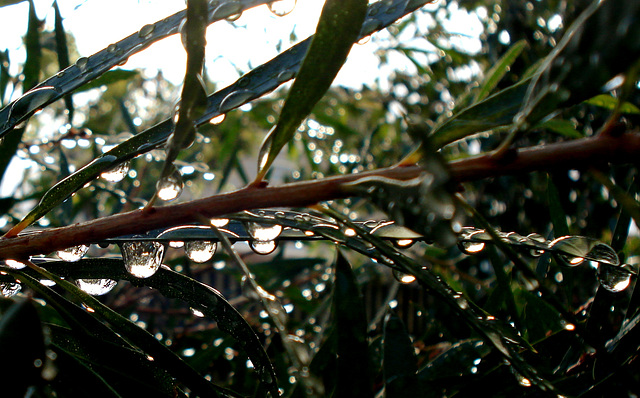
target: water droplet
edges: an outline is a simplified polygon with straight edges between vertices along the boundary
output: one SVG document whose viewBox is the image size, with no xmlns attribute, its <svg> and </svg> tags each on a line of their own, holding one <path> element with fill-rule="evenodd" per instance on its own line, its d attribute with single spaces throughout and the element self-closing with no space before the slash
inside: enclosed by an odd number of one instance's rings
<svg viewBox="0 0 640 398">
<path fill-rule="evenodd" d="M 258 241 L 271 241 L 277 238 L 280 234 L 282 230 L 282 226 L 277 224 L 262 224 L 254 222 L 247 222 L 246 227 L 247 231 L 252 238 Z"/>
<path fill-rule="evenodd" d="M 216 227 L 219 228 L 226 226 L 229 222 L 229 219 L 223 218 L 219 218 L 221 219 L 211 219 L 210 221 L 211 225 Z"/>
<path fill-rule="evenodd" d="M 237 90 L 227 95 L 221 102 L 218 111 L 221 113 L 225 113 L 232 109 L 236 108 L 244 104 L 250 98 L 255 94 L 251 91 L 247 90 Z"/>
<path fill-rule="evenodd" d="M 194 316 L 202 318 L 206 315 L 201 311 L 192 307 L 190 307 L 190 311 Z"/>
<path fill-rule="evenodd" d="M 118 49 L 116 44 L 111 44 L 107 47 L 106 51 L 109 53 L 115 53 L 117 50 Z"/>
<path fill-rule="evenodd" d="M 180 248 L 184 246 L 184 242 L 180 241 L 170 241 L 169 243 L 169 247 L 174 248 Z"/>
<path fill-rule="evenodd" d="M 395 246 L 398 248 L 408 248 L 412 246 L 415 242 L 415 240 L 411 239 L 398 239 L 393 241 L 394 246 Z"/>
<path fill-rule="evenodd" d="M 414 275 L 403 273 L 394 269 L 393 271 L 393 275 L 396 280 L 401 283 L 405 284 L 409 284 L 415 282 L 416 279 Z"/>
<path fill-rule="evenodd" d="M 361 36 L 366 36 L 374 32 L 380 28 L 382 24 L 382 22 L 377 19 L 373 18 L 371 19 L 367 19 L 363 24 L 360 32 Z"/>
<path fill-rule="evenodd" d="M 7 259 L 6 261 L 5 259 L 5 265 L 13 269 L 21 269 L 27 266 L 23 263 L 22 262 L 11 259 Z"/>
<path fill-rule="evenodd" d="M 634 272 L 630 265 L 624 264 L 621 266 L 614 266 L 604 263 L 600 263 L 598 267 L 598 281 L 602 287 L 611 292 L 617 293 L 625 290 L 630 285 L 631 277 Z"/>
<path fill-rule="evenodd" d="M 14 282 L 0 282 L 0 295 L 6 298 L 8 298 L 13 296 L 20 292 L 20 291 L 22 287 L 20 283 Z"/>
<path fill-rule="evenodd" d="M 41 108 L 48 102 L 58 97 L 61 91 L 51 86 L 47 86 L 34 89 L 29 91 L 22 96 L 13 104 L 9 113 L 9 118 L 13 120 L 19 119 Z"/>
<path fill-rule="evenodd" d="M 208 241 L 190 241 L 185 244 L 185 252 L 188 258 L 197 263 L 203 263 L 211 259 L 215 253 L 217 248 L 217 243 Z"/>
<path fill-rule="evenodd" d="M 124 179 L 128 173 L 130 168 L 130 162 L 126 161 L 115 166 L 115 167 L 100 174 L 100 177 L 110 182 L 118 182 Z"/>
<path fill-rule="evenodd" d="M 117 281 L 110 279 L 79 279 L 75 281 L 75 282 L 78 287 L 85 292 L 91 295 L 96 296 L 103 295 L 109 292 L 117 285 Z"/>
<path fill-rule="evenodd" d="M 211 124 L 216 125 L 221 123 L 225 120 L 226 116 L 225 114 L 221 114 L 213 118 L 208 122 Z"/>
<path fill-rule="evenodd" d="M 211 14 L 211 20 L 217 20 L 226 19 L 230 21 L 234 21 L 238 19 L 241 15 L 242 11 L 242 4 L 235 2 L 223 2 L 215 8 Z"/>
<path fill-rule="evenodd" d="M 88 245 L 79 245 L 59 251 L 55 254 L 62 260 L 68 262 L 76 262 L 83 258 L 86 253 L 90 250 Z"/>
<path fill-rule="evenodd" d="M 281 83 L 285 82 L 295 77 L 296 73 L 295 71 L 289 70 L 285 70 L 280 72 L 277 76 L 277 80 L 280 84 Z"/>
<path fill-rule="evenodd" d="M 519 384 L 524 387 L 530 387 L 533 385 L 532 384 L 531 380 L 521 375 L 521 374 L 514 370 L 514 374 Z"/>
<path fill-rule="evenodd" d="M 138 37 L 145 39 L 149 38 L 155 29 L 155 25 L 153 24 L 147 24 L 142 27 L 138 33 Z"/>
<path fill-rule="evenodd" d="M 79 68 L 81 72 L 84 72 L 86 70 L 88 63 L 89 59 L 86 57 L 81 57 L 77 59 L 75 65 Z"/>
<path fill-rule="evenodd" d="M 181 173 L 176 168 L 173 173 L 166 177 L 160 180 L 156 185 L 158 198 L 165 201 L 171 201 L 177 198 L 181 193 L 183 189 L 184 185 Z"/>
<path fill-rule="evenodd" d="M 579 265 L 583 263 L 585 259 L 582 257 L 572 256 L 564 254 L 561 254 L 558 256 L 563 264 L 570 267 L 574 267 Z"/>
<path fill-rule="evenodd" d="M 296 5 L 296 0 L 276 0 L 278 1 L 273 1 L 267 4 L 270 11 L 275 15 L 280 17 L 288 14 L 292 12 Z"/>
<path fill-rule="evenodd" d="M 252 240 L 250 244 L 251 249 L 258 254 L 266 255 L 271 253 L 276 250 L 277 245 L 275 241 L 276 240 L 264 241 Z"/>
<path fill-rule="evenodd" d="M 458 246 L 463 253 L 468 254 L 475 254 L 481 252 L 484 248 L 486 243 L 482 242 L 466 241 L 461 241 Z"/>
<path fill-rule="evenodd" d="M 152 276 L 159 268 L 162 262 L 164 255 L 164 245 L 158 242 L 148 242 L 140 241 L 138 242 L 126 242 L 121 245 L 121 250 L 127 271 L 134 276 L 141 278 L 146 278 Z"/>
</svg>

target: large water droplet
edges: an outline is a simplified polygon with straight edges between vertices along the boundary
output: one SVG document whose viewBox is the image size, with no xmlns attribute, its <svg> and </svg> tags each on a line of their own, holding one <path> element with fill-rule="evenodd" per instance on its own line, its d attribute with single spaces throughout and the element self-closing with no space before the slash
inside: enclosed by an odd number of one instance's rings
<svg viewBox="0 0 640 398">
<path fill-rule="evenodd" d="M 630 286 L 631 277 L 636 271 L 628 264 L 624 264 L 621 266 L 614 266 L 604 263 L 600 263 L 598 267 L 598 280 L 601 286 L 607 290 L 616 293 L 623 291 Z"/>
<path fill-rule="evenodd" d="M 242 4 L 235 2 L 223 2 L 215 8 L 211 14 L 211 18 L 209 19 L 215 20 L 228 19 L 226 20 L 234 21 L 238 19 L 241 15 L 242 9 Z"/>
<path fill-rule="evenodd" d="M 250 98 L 255 95 L 252 91 L 246 90 L 238 90 L 232 92 L 225 97 L 221 102 L 218 111 L 221 113 L 225 113 L 232 109 L 233 109 L 242 105 Z"/>
<path fill-rule="evenodd" d="M 296 5 L 296 0 L 276 0 L 278 1 L 273 1 L 267 4 L 269 9 L 274 15 L 279 16 L 284 16 L 292 12 Z"/>
<path fill-rule="evenodd" d="M 416 278 L 415 276 L 398 271 L 394 269 L 393 271 L 393 275 L 396 280 L 401 283 L 405 284 L 409 284 L 415 282 Z"/>
<path fill-rule="evenodd" d="M 159 268 L 162 262 L 164 255 L 164 245 L 158 242 L 147 242 L 141 241 L 139 242 L 126 242 L 121 245 L 121 250 L 127 271 L 134 276 L 141 278 L 146 278 L 152 276 Z"/>
<path fill-rule="evenodd" d="M 190 241 L 185 244 L 185 252 L 188 258 L 197 263 L 203 263 L 211 259 L 215 253 L 217 248 L 217 243 L 208 241 Z"/>
<path fill-rule="evenodd" d="M 465 241 L 460 241 L 459 243 L 459 247 L 462 252 L 466 254 L 476 254 L 480 252 L 485 248 L 485 243 L 483 242 Z"/>
<path fill-rule="evenodd" d="M 119 164 L 113 168 L 102 173 L 101 173 L 100 177 L 108 181 L 113 182 L 119 182 L 125 178 L 130 168 L 130 162 L 128 161 Z"/>
<path fill-rule="evenodd" d="M 5 259 L 5 265 L 13 269 L 21 269 L 27 266 L 26 265 L 26 264 L 22 262 L 15 260 L 11 259 L 7 259 L 6 261 Z"/>
<path fill-rule="evenodd" d="M 211 219 L 210 221 L 211 225 L 217 227 L 217 228 L 221 228 L 225 226 L 229 223 L 229 219 L 223 218 L 219 218 L 221 219 Z"/>
<path fill-rule="evenodd" d="M 171 201 L 177 198 L 181 193 L 183 189 L 184 185 L 181 173 L 176 169 L 173 173 L 166 177 L 160 180 L 156 185 L 158 198 L 165 201 Z"/>
<path fill-rule="evenodd" d="M 264 241 L 252 240 L 250 244 L 251 249 L 258 254 L 266 255 L 271 253 L 276 250 L 277 245 L 275 240 Z"/>
<path fill-rule="evenodd" d="M 85 292 L 91 295 L 96 296 L 103 295 L 109 292 L 117 285 L 117 281 L 110 279 L 79 279 L 75 281 L 75 282 L 78 287 Z"/>
<path fill-rule="evenodd" d="M 52 86 L 47 86 L 34 89 L 26 93 L 17 100 L 12 106 L 9 115 L 11 119 L 16 120 L 41 108 L 48 102 L 58 97 L 61 91 Z"/>
<path fill-rule="evenodd" d="M 86 57 L 81 57 L 79 58 L 78 58 L 75 64 L 81 72 L 84 72 L 86 70 L 88 63 L 89 59 Z"/>
<path fill-rule="evenodd" d="M 277 224 L 262 224 L 254 222 L 248 222 L 246 225 L 247 232 L 252 238 L 258 241 L 270 241 L 276 239 L 280 234 L 282 230 L 282 226 Z"/>
<path fill-rule="evenodd" d="M 90 250 L 88 245 L 79 245 L 59 251 L 55 254 L 62 260 L 68 262 L 76 262 L 83 258 L 86 253 Z"/>
<path fill-rule="evenodd" d="M 118 49 L 117 45 L 113 43 L 106 48 L 106 51 L 109 53 L 115 53 Z"/>
<path fill-rule="evenodd" d="M 155 29 L 155 25 L 153 24 L 147 24 L 142 27 L 138 33 L 139 37 L 145 39 L 149 38 Z"/>
</svg>

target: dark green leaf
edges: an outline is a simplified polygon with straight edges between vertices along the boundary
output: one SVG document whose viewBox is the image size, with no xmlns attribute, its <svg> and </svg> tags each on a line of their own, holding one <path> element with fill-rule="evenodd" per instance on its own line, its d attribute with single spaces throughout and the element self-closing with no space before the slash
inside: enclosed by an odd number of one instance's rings
<svg viewBox="0 0 640 398">
<path fill-rule="evenodd" d="M 367 340 L 367 323 L 363 299 L 354 274 L 350 265 L 339 250 L 336 262 L 336 276 L 334 289 L 333 310 L 336 318 L 337 336 L 337 383 L 334 397 L 373 397 L 371 371 Z"/>
<path fill-rule="evenodd" d="M 383 352 L 384 350 L 383 367 L 385 386 L 385 396 L 391 398 L 396 397 L 400 398 L 403 397 L 418 396 L 420 392 L 417 377 L 417 361 L 412 341 L 406 330 L 404 325 L 401 320 L 394 312 L 389 312 L 385 318 L 384 329 Z"/>
<path fill-rule="evenodd" d="M 344 63 L 353 44 L 358 38 L 367 10 L 367 0 L 327 0 L 324 6 L 316 32 L 303 61 L 297 76 L 290 90 L 276 125 L 269 133 L 260 151 L 257 181 L 261 181 L 283 146 L 290 141 L 298 127 L 325 93 Z"/>
<path fill-rule="evenodd" d="M 496 63 L 486 74 L 487 75 L 478 91 L 474 97 L 474 103 L 485 99 L 495 88 L 500 81 L 510 69 L 510 68 L 517 58 L 527 46 L 527 42 L 524 40 L 520 40 L 512 45 L 509 49 Z"/>
</svg>

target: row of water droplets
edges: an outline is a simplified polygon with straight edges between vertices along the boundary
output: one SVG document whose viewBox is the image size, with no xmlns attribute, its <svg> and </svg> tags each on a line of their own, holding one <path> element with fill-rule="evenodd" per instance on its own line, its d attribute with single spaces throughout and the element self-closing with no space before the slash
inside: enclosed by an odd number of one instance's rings
<svg viewBox="0 0 640 398">
<path fill-rule="evenodd" d="M 621 264 L 615 250 L 609 246 L 595 239 L 582 236 L 565 236 L 552 240 L 548 240 L 536 233 L 525 236 L 512 232 L 508 233 L 497 231 L 498 237 L 505 243 L 509 244 L 532 257 L 538 257 L 547 252 L 552 253 L 563 266 L 574 267 L 589 261 L 593 267 L 597 268 L 598 281 L 602 287 L 612 292 L 622 292 L 630 285 L 632 276 L 637 275 L 635 267 L 629 264 Z M 465 227 L 460 235 L 459 244 L 460 250 L 467 254 L 478 254 L 494 239 L 485 230 Z"/>
</svg>

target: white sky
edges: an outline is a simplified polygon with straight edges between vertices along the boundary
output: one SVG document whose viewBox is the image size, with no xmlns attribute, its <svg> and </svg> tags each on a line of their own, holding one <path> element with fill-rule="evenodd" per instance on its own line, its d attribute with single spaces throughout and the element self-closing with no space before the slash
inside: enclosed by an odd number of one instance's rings
<svg viewBox="0 0 640 398">
<path fill-rule="evenodd" d="M 250 65 L 254 67 L 278 55 L 276 45 L 281 40 L 282 50 L 290 47 L 289 36 L 293 30 L 300 41 L 314 33 L 324 0 L 298 0 L 293 12 L 283 17 L 276 17 L 264 6 L 257 7 L 244 13 L 234 26 L 226 22 L 218 22 L 209 27 L 207 35 L 206 66 L 211 78 L 223 87 L 235 81 L 238 77 L 234 64 L 246 73 Z M 65 29 L 73 33 L 80 56 L 88 56 L 137 31 L 144 25 L 158 21 L 184 8 L 185 0 L 67 0 L 59 1 Z M 131 57 L 123 67 L 127 69 L 146 68 L 152 76 L 157 69 L 162 69 L 165 78 L 178 85 L 183 81 L 186 56 L 178 35 L 174 35 L 153 45 L 146 50 Z M 361 45 L 354 46 L 348 61 L 336 79 L 336 84 L 358 88 L 363 84 L 373 84 L 377 78 L 387 76 L 391 71 L 390 67 L 382 68 L 375 54 L 377 47 L 373 40 Z M 22 46 L 22 37 L 26 30 L 29 4 L 25 1 L 16 5 L 0 8 L 0 50 L 9 49 L 13 65 L 23 61 L 25 56 Z M 455 22 L 447 26 L 451 31 L 477 37 L 482 27 L 476 17 L 459 10 L 453 3 Z M 53 30 L 54 18 L 51 0 L 35 0 L 39 18 L 46 19 L 46 26 Z M 406 60 L 396 59 L 395 69 L 414 68 Z M 388 37 L 386 32 L 375 33 L 379 37 Z"/>
</svg>

